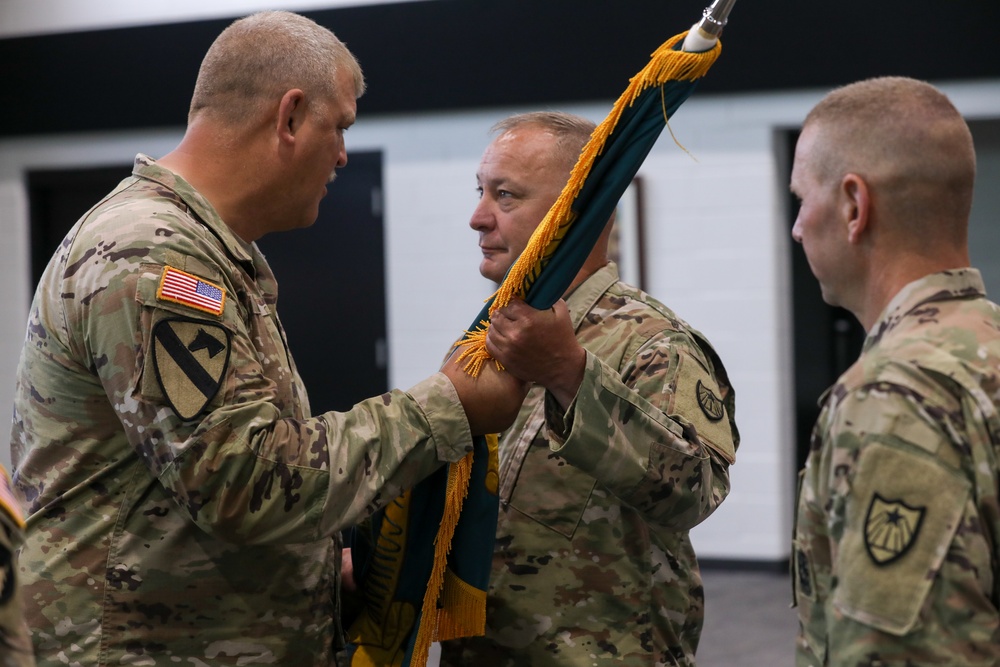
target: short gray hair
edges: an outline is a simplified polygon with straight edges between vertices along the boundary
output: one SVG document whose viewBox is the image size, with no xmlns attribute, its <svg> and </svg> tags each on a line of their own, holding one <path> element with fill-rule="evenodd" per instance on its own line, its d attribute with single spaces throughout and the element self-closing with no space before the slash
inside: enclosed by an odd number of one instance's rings
<svg viewBox="0 0 1000 667">
<path fill-rule="evenodd" d="M 301 15 L 285 11 L 265 11 L 249 15 L 232 23 L 215 40 L 202 61 L 190 106 L 189 121 L 200 113 L 207 112 L 226 122 L 241 125 L 259 113 L 271 102 L 276 102 L 288 89 L 299 88 L 317 100 L 332 100 L 339 91 L 335 90 L 336 75 L 341 68 L 347 68 L 353 76 L 355 97 L 360 97 L 365 89 L 364 77 L 356 58 L 330 30 Z"/>
<path fill-rule="evenodd" d="M 563 112 L 553 111 L 537 111 L 512 115 L 496 123 L 491 129 L 491 134 L 503 134 L 524 127 L 534 127 L 543 129 L 555 136 L 557 149 L 567 166 L 567 171 L 571 170 L 576 163 L 583 148 L 587 143 L 596 127 L 595 123 L 583 117 Z"/>
</svg>

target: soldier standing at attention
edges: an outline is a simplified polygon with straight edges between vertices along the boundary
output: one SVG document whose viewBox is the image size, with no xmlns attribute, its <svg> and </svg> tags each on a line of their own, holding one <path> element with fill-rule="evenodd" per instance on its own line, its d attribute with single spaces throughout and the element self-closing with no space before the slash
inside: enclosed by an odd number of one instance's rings
<svg viewBox="0 0 1000 667">
<path fill-rule="evenodd" d="M 519 381 L 492 371 L 474 381 L 453 364 L 405 392 L 396 390 L 362 402 L 347 412 L 313 416 L 276 314 L 276 280 L 254 242 L 266 233 L 310 226 L 334 173 L 348 162 L 343 133 L 355 121 L 356 99 L 365 90 L 362 73 L 353 55 L 329 30 L 289 12 L 261 12 L 235 22 L 218 37 L 202 60 L 185 134 L 177 148 L 157 161 L 139 154 L 132 175 L 84 216 L 68 234 L 44 272 L 33 301 L 18 372 L 12 440 L 17 486 L 27 501 L 27 529 L 20 558 L 26 613 L 40 665 L 331 665 L 342 638 L 339 617 L 341 546 L 338 534 L 441 466 L 464 457 L 474 435 L 502 430 L 512 422 L 525 393 Z M 322 313 L 320 323 L 335 328 L 342 314 Z"/>
<path fill-rule="evenodd" d="M 796 647 L 799 666 L 1000 665 L 1000 507 L 998 503 L 1000 424 L 1000 308 L 987 300 L 979 271 L 969 267 L 967 235 L 976 165 L 971 132 L 960 114 L 944 95 L 927 83 L 893 76 L 863 81 L 832 91 L 807 115 L 795 152 L 790 189 L 802 203 L 791 235 L 801 243 L 827 303 L 848 308 L 868 331 L 860 358 L 821 399 L 822 406 L 802 478 L 794 540 L 793 577 L 801 629 Z"/>
<path fill-rule="evenodd" d="M 709 516 L 725 498 L 739 437 L 734 422 L 734 394 L 720 359 L 704 337 L 649 295 L 620 281 L 616 265 L 607 259 L 611 221 L 566 294 L 551 310 L 538 311 L 519 300 L 494 313 L 486 347 L 512 374 L 534 383 L 514 425 L 500 441 L 500 516 L 488 598 L 486 637 L 442 643 L 443 666 L 537 665 L 602 666 L 692 665 L 703 621 L 703 588 L 688 531 Z M 511 117 L 493 128 L 499 134 L 484 152 L 477 175 L 480 198 L 469 225 L 479 233 L 482 275 L 499 283 L 560 193 L 595 124 L 568 114 L 541 112 Z"/>
</svg>

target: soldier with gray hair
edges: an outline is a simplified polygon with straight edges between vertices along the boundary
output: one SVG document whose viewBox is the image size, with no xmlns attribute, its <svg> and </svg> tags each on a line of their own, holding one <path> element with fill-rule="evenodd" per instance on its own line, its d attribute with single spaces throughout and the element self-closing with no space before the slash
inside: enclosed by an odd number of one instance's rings
<svg viewBox="0 0 1000 667">
<path fill-rule="evenodd" d="M 826 302 L 851 310 L 867 331 L 861 356 L 823 396 L 800 486 L 793 556 L 795 596 L 801 628 L 797 644 L 797 665 L 1000 665 L 1000 411 L 1000 307 L 987 300 L 980 272 L 970 267 L 967 239 L 976 163 L 971 131 L 947 96 L 929 84 L 900 76 L 865 80 L 832 91 L 807 115 L 796 148 L 790 188 L 801 204 L 791 236 L 801 244 Z"/>
<path fill-rule="evenodd" d="M 235 22 L 211 45 L 199 73 L 185 134 L 178 147 L 157 161 L 139 154 L 133 173 L 72 228 L 45 270 L 32 305 L 18 372 L 12 437 L 16 485 L 27 501 L 27 527 L 19 564 L 28 623 L 40 665 L 331 665 L 342 640 L 339 615 L 341 529 L 354 524 L 444 464 L 465 457 L 474 435 L 498 431 L 511 423 L 525 394 L 520 382 L 491 370 L 475 382 L 452 364 L 405 392 L 394 390 L 342 412 L 313 416 L 276 312 L 276 279 L 254 242 L 266 233 L 310 226 L 336 170 L 347 164 L 344 131 L 355 121 L 356 101 L 366 86 L 356 59 L 330 30 L 289 12 L 261 12 Z M 330 327 L 341 315 L 326 313 Z"/>
<path fill-rule="evenodd" d="M 487 605 L 487 636 L 442 643 L 443 666 L 543 665 L 602 666 L 693 665 L 703 621 L 704 599 L 698 563 L 687 532 L 710 515 L 729 494 L 729 472 L 739 440 L 734 418 L 735 396 L 721 361 L 705 337 L 648 294 L 619 280 L 618 268 L 607 256 L 612 219 L 561 301 L 541 312 L 518 300 L 494 313 L 486 347 L 511 373 L 534 383 L 516 422 L 500 439 L 500 514 Z M 469 225 L 479 233 L 482 275 L 499 283 L 561 192 L 595 125 L 586 119 L 555 112 L 538 112 L 508 118 L 494 127 L 497 135 L 482 156 L 477 176 L 480 197 Z"/>
</svg>

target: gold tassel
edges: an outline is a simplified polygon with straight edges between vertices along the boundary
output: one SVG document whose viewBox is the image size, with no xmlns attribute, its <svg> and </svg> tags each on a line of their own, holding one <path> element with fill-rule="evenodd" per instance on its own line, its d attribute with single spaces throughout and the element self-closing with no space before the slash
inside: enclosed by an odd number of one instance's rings
<svg viewBox="0 0 1000 667">
<path fill-rule="evenodd" d="M 509 304 L 514 297 L 523 297 L 527 286 L 533 282 L 573 222 L 572 204 L 579 193 L 595 161 L 624 112 L 644 90 L 653 86 L 661 86 L 671 81 L 692 81 L 704 76 L 721 53 L 721 42 L 717 42 L 708 52 L 690 53 L 673 49 L 687 35 L 685 31 L 665 42 L 652 54 L 650 62 L 634 76 L 605 119 L 593 132 L 571 173 L 569 180 L 558 198 L 530 238 L 526 248 L 515 262 L 495 294 L 490 313 Z M 486 361 L 493 359 L 485 348 L 485 338 L 490 322 L 483 321 L 475 331 L 467 332 L 467 337 L 454 345 L 466 348 L 457 358 L 456 363 L 467 359 L 464 371 L 476 378 Z"/>
<path fill-rule="evenodd" d="M 432 570 L 425 593 L 419 625 L 410 662 L 413 666 L 426 664 L 431 642 L 469 636 L 482 636 L 485 632 L 485 614 L 486 592 L 465 582 L 447 568 L 447 560 L 464 500 L 467 495 L 473 466 L 473 453 L 471 452 L 461 460 L 449 466 L 446 494 L 441 523 L 435 541 L 435 550 Z M 484 481 L 487 491 L 495 495 L 497 491 L 498 451 L 498 434 L 487 434 L 486 438 L 488 454 L 486 479 Z M 439 598 L 443 604 L 438 608 Z"/>
<path fill-rule="evenodd" d="M 442 589 L 447 562 L 447 558 L 463 503 L 468 490 L 472 467 L 473 453 L 471 452 L 461 460 L 449 466 L 445 502 L 441 523 L 435 541 L 434 563 L 424 596 L 421 618 L 410 661 L 410 665 L 426 665 L 430 645 L 437 634 L 437 603 Z"/>
</svg>

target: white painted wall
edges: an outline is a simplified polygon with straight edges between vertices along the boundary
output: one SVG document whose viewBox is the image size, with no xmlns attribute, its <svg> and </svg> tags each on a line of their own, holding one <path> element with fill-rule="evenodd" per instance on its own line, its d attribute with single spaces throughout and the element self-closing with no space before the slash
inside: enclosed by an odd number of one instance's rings
<svg viewBox="0 0 1000 667">
<path fill-rule="evenodd" d="M 640 171 L 645 183 L 647 232 L 647 289 L 707 335 L 722 356 L 737 392 L 737 418 L 742 437 L 737 466 L 732 469 L 733 493 L 714 516 L 693 532 L 694 544 L 703 558 L 778 560 L 788 557 L 794 486 L 794 459 L 788 227 L 784 205 L 787 187 L 775 138 L 778 130 L 796 126 L 824 91 L 800 91 L 776 94 L 692 96 L 670 122 L 677 139 L 695 156 L 691 158 L 665 132 Z M 362 116 L 348 135 L 348 150 L 382 150 L 385 156 L 386 234 L 390 383 L 404 389 L 435 370 L 447 346 L 469 324 L 490 292 L 490 283 L 479 277 L 476 235 L 466 225 L 476 200 L 474 173 L 492 123 L 518 108 L 435 114 Z M 0 302 L 0 410 L 8 411 L 28 303 L 28 219 L 24 173 L 29 168 L 94 166 L 129 162 L 137 151 L 159 156 L 175 146 L 184 128 L 0 141 L 0 271 L 5 283 Z M 939 84 L 968 118 L 1000 118 L 1000 81 Z M 560 107 L 601 121 L 613 101 Z M 9 463 L 7 429 L 0 427 L 0 462 Z M 0 22 L 6 28 L 10 7 L 26 0 L 3 0 Z M 1000 179 L 996 170 L 980 175 L 980 188 Z M 32 7 L 53 7 L 57 0 L 30 0 Z M 308 3 L 286 3 L 291 9 Z"/>
</svg>

